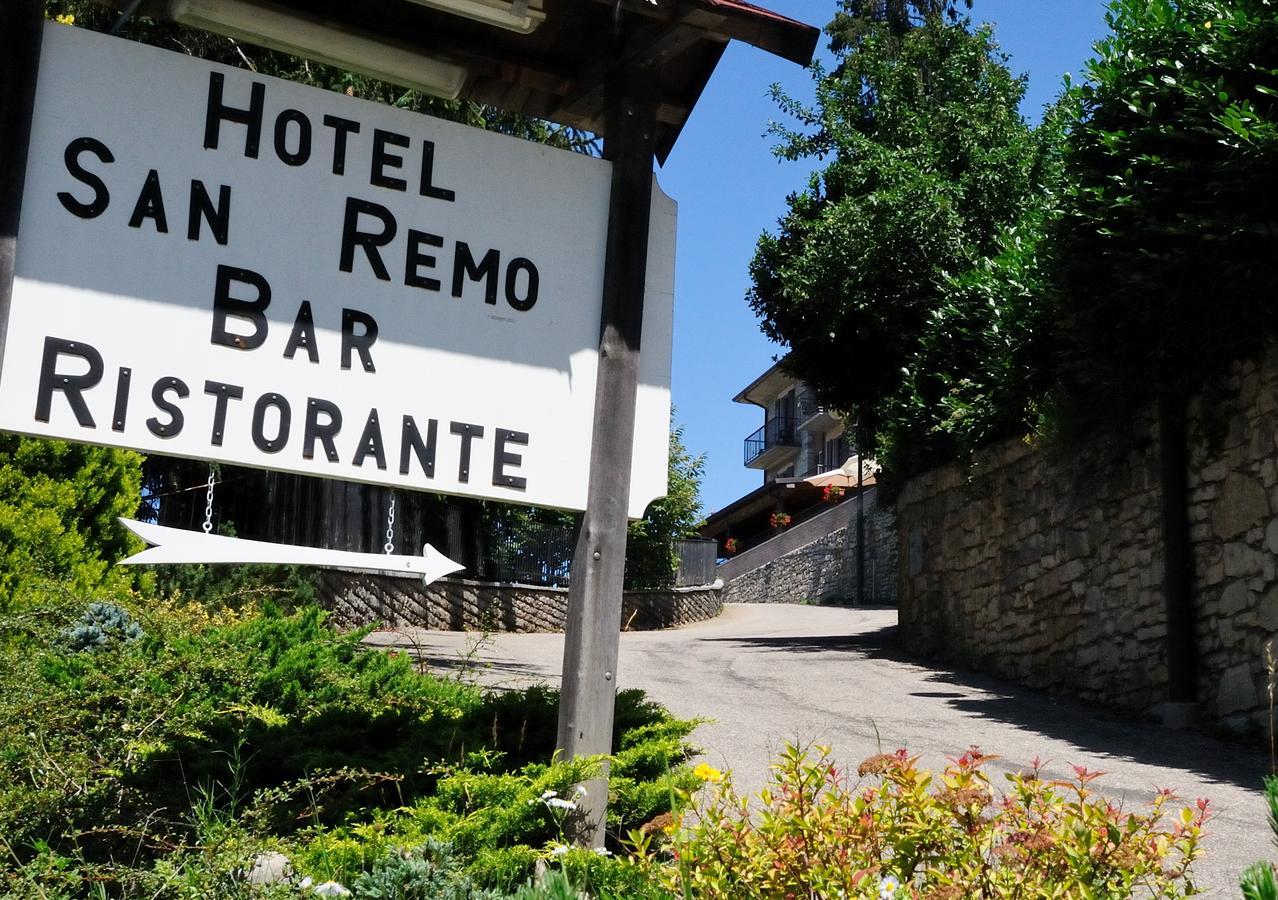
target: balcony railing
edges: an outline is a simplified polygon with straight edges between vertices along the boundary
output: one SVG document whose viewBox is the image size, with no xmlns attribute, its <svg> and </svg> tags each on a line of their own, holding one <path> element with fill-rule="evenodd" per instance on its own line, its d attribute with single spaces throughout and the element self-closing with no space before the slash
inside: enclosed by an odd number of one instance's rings
<svg viewBox="0 0 1278 900">
<path fill-rule="evenodd" d="M 797 418 L 800 425 L 805 428 L 812 428 L 816 426 L 823 428 L 831 427 L 841 419 L 839 413 L 832 409 L 818 403 L 815 396 L 811 394 L 805 394 L 799 398 L 797 409 Z"/>
<path fill-rule="evenodd" d="M 791 417 L 776 417 L 767 421 L 764 426 L 745 439 L 744 449 L 745 463 L 748 466 L 766 451 L 775 447 L 797 447 L 796 420 Z"/>
</svg>

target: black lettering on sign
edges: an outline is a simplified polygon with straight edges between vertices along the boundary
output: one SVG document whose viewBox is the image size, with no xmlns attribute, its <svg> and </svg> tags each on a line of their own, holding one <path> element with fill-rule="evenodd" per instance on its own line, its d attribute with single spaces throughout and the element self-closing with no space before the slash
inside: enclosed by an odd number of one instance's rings
<svg viewBox="0 0 1278 900">
<path fill-rule="evenodd" d="M 406 180 L 386 175 L 385 168 L 400 169 L 403 164 L 403 157 L 387 152 L 387 145 L 404 148 L 409 147 L 410 139 L 406 136 L 380 129 L 374 129 L 370 179 L 372 185 L 405 192 L 407 185 Z"/>
<path fill-rule="evenodd" d="M 250 103 L 247 109 L 226 106 L 223 99 L 224 79 L 223 73 L 211 72 L 210 77 L 205 127 L 204 144 L 205 149 L 218 149 L 220 126 L 223 121 L 246 125 L 245 157 L 258 158 L 264 105 L 265 83 L 253 82 L 250 92 Z"/>
<path fill-rule="evenodd" d="M 364 460 L 373 455 L 379 470 L 384 470 L 386 465 L 383 442 L 376 408 L 371 408 L 352 462 L 357 467 L 362 467 Z"/>
<path fill-rule="evenodd" d="M 243 396 L 243 390 L 241 386 L 206 380 L 204 387 L 205 394 L 215 397 L 215 408 L 211 436 L 211 442 L 213 446 L 222 446 L 224 438 L 225 426 L 228 405 L 230 400 L 240 400 Z"/>
<path fill-rule="evenodd" d="M 274 146 L 276 154 L 281 161 L 290 166 L 301 166 L 309 160 L 311 152 L 312 127 L 310 121 L 301 111 L 289 108 L 280 112 L 276 119 L 274 130 Z M 297 126 L 298 146 L 296 151 L 288 151 L 288 127 L 291 123 Z"/>
<path fill-rule="evenodd" d="M 339 456 L 333 440 L 342 427 L 342 415 L 340 409 L 333 402 L 320 398 L 309 398 L 304 432 L 303 459 L 314 459 L 314 447 L 317 440 L 323 444 L 326 456 L 329 462 L 339 462 Z M 320 421 L 321 414 L 325 417 L 325 422 Z"/>
<path fill-rule="evenodd" d="M 125 428 L 129 398 L 129 389 L 131 377 L 131 369 L 126 367 L 120 367 L 118 371 L 116 395 L 112 419 L 112 430 L 118 432 L 123 432 Z"/>
<path fill-rule="evenodd" d="M 435 155 L 435 144 L 431 141 L 423 141 L 423 150 L 421 172 L 420 195 L 451 202 L 455 202 L 455 192 L 450 189 L 436 187 L 433 183 L 433 171 Z"/>
<path fill-rule="evenodd" d="M 192 180 L 191 187 L 187 237 L 191 242 L 200 239 L 201 221 L 207 222 L 217 243 L 222 246 L 228 244 L 231 189 L 228 185 L 220 185 L 218 202 L 216 207 L 203 183 L 198 180 Z"/>
<path fill-rule="evenodd" d="M 49 423 L 53 391 L 63 392 L 80 426 L 91 429 L 96 427 L 83 396 L 83 392 L 98 385 L 104 371 L 104 364 L 100 353 L 90 345 L 49 336 L 45 338 L 37 394 L 35 421 Z M 64 374 L 57 371 L 58 357 L 63 355 L 77 357 L 87 365 L 87 371 L 78 375 Z"/>
<path fill-rule="evenodd" d="M 454 422 L 449 425 L 451 433 L 459 436 L 461 440 L 459 468 L 459 482 L 464 483 L 469 483 L 469 476 L 472 442 L 473 438 L 482 438 L 484 434 L 483 426 L 466 423 Z"/>
<path fill-rule="evenodd" d="M 58 199 L 67 210 L 76 216 L 87 219 L 95 218 L 108 208 L 110 196 L 108 189 L 100 177 L 86 170 L 80 165 L 79 158 L 82 153 L 89 152 L 97 156 L 99 160 L 105 163 L 113 163 L 115 159 L 111 151 L 102 142 L 90 137 L 81 137 L 73 140 L 68 144 L 64 152 L 64 164 L 72 177 L 93 189 L 94 195 L 90 202 L 80 202 L 71 193 L 63 191 L 57 194 Z"/>
<path fill-rule="evenodd" d="M 530 260 L 521 257 L 512 260 L 507 267 L 505 282 L 505 296 L 509 305 L 517 311 L 525 312 L 531 309 L 537 302 L 539 287 L 539 274 L 535 266 Z M 523 296 L 519 296 L 518 277 L 522 271 L 526 276 L 525 286 Z"/>
<path fill-rule="evenodd" d="M 421 251 L 421 246 L 442 247 L 444 241 L 441 236 L 410 229 L 407 234 L 407 246 L 405 280 L 405 285 L 436 291 L 440 290 L 441 284 L 440 280 L 420 274 L 420 270 L 423 266 L 432 269 L 436 266 L 436 256 Z"/>
<path fill-rule="evenodd" d="M 376 321 L 368 314 L 355 310 L 344 308 L 342 312 L 342 333 L 341 368 L 348 371 L 351 367 L 351 351 L 358 353 L 365 371 L 370 373 L 376 371 L 371 355 L 370 349 L 377 339 L 378 329 Z M 355 325 L 361 325 L 364 330 L 359 334 L 355 333 Z"/>
<path fill-rule="evenodd" d="M 184 416 L 180 408 L 165 396 L 172 391 L 179 399 L 186 399 L 189 395 L 189 389 L 183 381 L 175 377 L 170 376 L 156 380 L 151 393 L 152 400 L 158 410 L 167 414 L 169 418 L 167 422 L 163 422 L 157 417 L 148 418 L 146 424 L 151 433 L 160 438 L 170 438 L 179 435 L 184 425 Z"/>
<path fill-rule="evenodd" d="M 485 303 L 496 305 L 500 257 L 498 251 L 494 249 L 489 249 L 480 262 L 476 263 L 467 243 L 459 240 L 456 244 L 451 295 L 457 299 L 463 296 L 464 279 L 468 277 L 475 281 L 485 278 Z"/>
<path fill-rule="evenodd" d="M 271 300 L 271 289 L 265 278 L 259 274 L 250 270 L 220 264 L 217 269 L 214 299 L 211 343 L 243 350 L 252 350 L 262 345 L 267 338 L 268 326 L 264 312 Z M 228 316 L 250 323 L 254 329 L 250 334 L 242 335 L 228 331 L 226 325 Z M 252 300 L 237 299 L 231 296 L 231 283 L 251 286 L 258 296 Z"/>
<path fill-rule="evenodd" d="M 334 149 L 332 165 L 332 174 L 337 175 L 344 175 L 347 140 L 348 134 L 360 132 L 360 123 L 333 115 L 325 115 L 322 121 L 325 126 L 334 129 Z"/>
<path fill-rule="evenodd" d="M 497 427 L 495 435 L 492 484 L 522 490 L 526 488 L 527 478 L 505 474 L 506 466 L 519 467 L 522 463 L 522 455 L 506 451 L 507 444 L 527 446 L 529 441 L 529 434 Z"/>
<path fill-rule="evenodd" d="M 252 440 L 259 450 L 268 453 L 276 453 L 283 449 L 288 440 L 291 422 L 291 409 L 286 399 L 275 392 L 261 395 L 255 404 L 252 422 Z M 265 433 L 265 421 L 267 410 L 274 408 L 278 414 L 278 425 L 275 437 L 268 438 Z"/>
<path fill-rule="evenodd" d="M 428 419 L 427 434 L 424 442 L 412 416 L 404 414 L 403 419 L 399 470 L 401 475 L 408 475 L 410 470 L 410 452 L 414 455 L 427 478 L 434 478 L 437 431 L 437 419 Z"/>
<path fill-rule="evenodd" d="M 151 169 L 140 192 L 128 225 L 134 228 L 140 228 L 142 221 L 147 218 L 152 219 L 158 233 L 168 233 L 167 221 L 160 184 L 157 170 Z"/>
<path fill-rule="evenodd" d="M 345 210 L 339 267 L 342 272 L 352 272 L 355 247 L 359 246 L 364 250 L 366 257 L 378 280 L 390 281 L 389 273 L 377 249 L 390 243 L 396 235 L 397 224 L 390 210 L 378 204 L 348 197 Z M 372 216 L 381 222 L 381 232 L 360 232 L 358 219 L 361 214 Z"/>
<path fill-rule="evenodd" d="M 319 359 L 313 315 L 309 301 L 303 301 L 300 307 L 292 330 L 283 354 L 285 359 L 292 359 L 297 349 L 301 348 L 305 350 L 311 363 L 318 363 Z"/>
</svg>

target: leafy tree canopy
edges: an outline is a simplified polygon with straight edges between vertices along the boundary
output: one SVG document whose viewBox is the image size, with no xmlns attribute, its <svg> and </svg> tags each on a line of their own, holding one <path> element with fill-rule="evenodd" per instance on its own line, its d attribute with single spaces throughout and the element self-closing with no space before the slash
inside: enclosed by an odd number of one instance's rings
<svg viewBox="0 0 1278 900">
<path fill-rule="evenodd" d="M 968 9 L 972 8 L 972 0 L 844 0 L 827 30 L 831 39 L 831 49 L 838 55 L 857 46 L 866 35 L 876 31 L 879 26 L 884 26 L 890 36 L 899 39 L 915 27 L 930 23 L 934 24 L 946 18 L 957 21 L 960 4 Z"/>
<path fill-rule="evenodd" d="M 75 590 L 86 590 L 112 578 L 125 585 L 133 576 L 108 567 L 137 548 L 136 543 L 116 522 L 117 516 L 135 516 L 140 501 L 141 456 L 131 452 L 0 434 L 0 611 L 9 608 L 25 592 L 45 582 L 63 582 Z"/>
<path fill-rule="evenodd" d="M 627 539 L 626 588 L 631 589 L 648 589 L 667 588 L 671 586 L 679 563 L 676 542 L 698 536 L 697 530 L 702 521 L 700 489 L 704 468 L 704 455 L 692 455 L 683 444 L 683 427 L 672 427 L 669 441 L 668 488 L 666 496 L 650 504 L 643 518 L 630 524 Z"/>
<path fill-rule="evenodd" d="M 860 420 L 867 448 L 875 441 L 887 472 L 903 476 L 986 440 L 1027 429 L 1038 370 L 1027 362 L 1035 350 L 1034 256 L 1045 208 L 1043 185 L 1053 176 L 1058 116 L 1036 132 L 1018 113 L 1025 83 L 1010 73 L 990 31 L 946 15 L 952 3 L 908 4 L 919 24 L 902 33 L 893 23 L 889 8 L 847 1 L 831 28 L 839 63 L 832 74 L 816 68 L 817 101 L 811 109 L 781 96 L 782 106 L 800 121 L 802 131 L 783 131 L 777 153 L 786 158 L 814 157 L 829 161 L 804 190 L 793 195 L 777 233 L 762 235 L 751 268 L 753 287 L 747 296 L 767 335 L 790 350 L 787 367 L 814 388 L 823 402 L 851 413 Z"/>
<path fill-rule="evenodd" d="M 1052 312 L 1062 343 L 1066 395 L 1075 411 L 1103 407 L 1120 415 L 1160 390 L 1181 398 L 1195 392 L 1237 358 L 1258 355 L 1278 329 L 1278 97 L 1278 5 L 1270 0 L 1113 0 L 1108 17 L 1112 35 L 1098 45 L 1078 95 L 1079 119 L 1069 135 L 1065 156 L 1066 187 L 1050 243 L 1056 281 Z"/>
</svg>

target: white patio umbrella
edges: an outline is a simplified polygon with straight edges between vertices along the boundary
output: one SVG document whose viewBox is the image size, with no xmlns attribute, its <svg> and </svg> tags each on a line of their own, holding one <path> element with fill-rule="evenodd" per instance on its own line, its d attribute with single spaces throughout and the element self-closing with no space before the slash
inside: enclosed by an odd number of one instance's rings
<svg viewBox="0 0 1278 900">
<path fill-rule="evenodd" d="M 858 466 L 863 466 L 862 476 L 864 486 L 869 486 L 875 484 L 875 476 L 880 469 L 872 459 L 866 459 L 862 465 L 860 456 L 852 456 L 840 468 L 808 477 L 804 481 L 817 487 L 833 486 L 847 488 L 856 486 Z"/>
</svg>

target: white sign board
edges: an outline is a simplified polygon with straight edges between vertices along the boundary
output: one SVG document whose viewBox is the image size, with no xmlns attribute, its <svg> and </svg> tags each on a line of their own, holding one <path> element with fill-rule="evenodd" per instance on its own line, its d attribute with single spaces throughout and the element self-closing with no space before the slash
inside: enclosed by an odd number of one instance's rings
<svg viewBox="0 0 1278 900">
<path fill-rule="evenodd" d="M 592 432 L 611 163 L 84 31 L 49 23 L 45 29 L 0 390 L 0 429 L 283 471 L 575 510 L 585 509 Z M 658 190 L 654 196 L 629 511 L 634 518 L 666 490 L 675 205 Z"/>
</svg>

